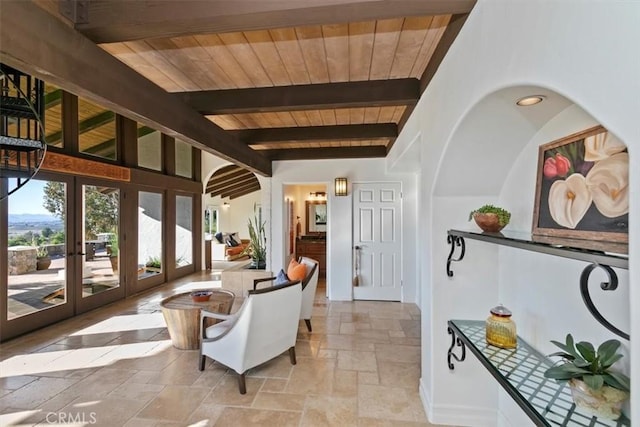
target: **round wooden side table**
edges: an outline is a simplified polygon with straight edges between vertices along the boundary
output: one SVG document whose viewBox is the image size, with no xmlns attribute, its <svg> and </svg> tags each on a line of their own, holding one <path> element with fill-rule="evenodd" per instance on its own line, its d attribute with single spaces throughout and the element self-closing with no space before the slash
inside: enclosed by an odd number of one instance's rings
<svg viewBox="0 0 640 427">
<path fill-rule="evenodd" d="M 172 342 L 173 346 L 179 349 L 188 350 L 198 349 L 200 342 L 200 315 L 202 309 L 223 314 L 229 314 L 231 310 L 235 296 L 233 292 L 221 289 L 194 289 L 192 291 L 181 293 L 165 298 L 161 303 L 161 308 Z M 194 302 L 190 296 L 191 292 L 200 290 L 213 292 L 209 300 L 202 302 Z M 205 327 L 217 323 L 218 319 L 207 319 Z"/>
</svg>

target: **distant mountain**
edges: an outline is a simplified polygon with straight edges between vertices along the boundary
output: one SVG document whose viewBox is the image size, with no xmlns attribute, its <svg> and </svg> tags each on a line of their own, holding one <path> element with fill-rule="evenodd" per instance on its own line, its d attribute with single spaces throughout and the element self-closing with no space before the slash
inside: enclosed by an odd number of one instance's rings
<svg viewBox="0 0 640 427">
<path fill-rule="evenodd" d="M 32 223 L 55 222 L 61 222 L 57 217 L 51 215 L 39 214 L 8 214 L 8 220 L 9 224 L 16 223 Z"/>
</svg>

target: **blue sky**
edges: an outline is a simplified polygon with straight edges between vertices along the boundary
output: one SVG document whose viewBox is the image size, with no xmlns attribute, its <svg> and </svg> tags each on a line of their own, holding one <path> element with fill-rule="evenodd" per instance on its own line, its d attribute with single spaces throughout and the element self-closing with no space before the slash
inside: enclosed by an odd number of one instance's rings
<svg viewBox="0 0 640 427">
<path fill-rule="evenodd" d="M 25 185 L 9 196 L 8 211 L 9 214 L 22 214 L 26 213 L 33 214 L 39 214 L 52 215 L 43 206 L 43 188 L 47 181 L 44 181 L 32 179 Z"/>
</svg>

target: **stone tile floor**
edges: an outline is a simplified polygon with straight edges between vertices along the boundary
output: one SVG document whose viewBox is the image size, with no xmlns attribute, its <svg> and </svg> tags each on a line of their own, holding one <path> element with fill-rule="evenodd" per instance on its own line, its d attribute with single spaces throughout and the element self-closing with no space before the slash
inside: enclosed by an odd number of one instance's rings
<svg viewBox="0 0 640 427">
<path fill-rule="evenodd" d="M 0 426 L 24 426 L 29 425 L 162 426 L 429 426 L 418 393 L 420 373 L 420 312 L 415 304 L 364 301 L 334 302 L 326 300 L 324 284 L 319 285 L 312 320 L 313 332 L 309 334 L 301 321 L 296 348 L 297 365 L 291 366 L 287 352 L 274 360 L 248 372 L 246 395 L 239 395 L 236 374 L 210 359 L 203 373 L 197 369 L 198 350 L 184 351 L 172 347 L 158 304 L 165 296 L 196 286 L 188 282 L 210 281 L 213 273 L 199 272 L 140 295 L 76 317 L 2 344 L 0 348 Z M 236 298 L 232 312 L 241 305 L 240 298 Z"/>
</svg>

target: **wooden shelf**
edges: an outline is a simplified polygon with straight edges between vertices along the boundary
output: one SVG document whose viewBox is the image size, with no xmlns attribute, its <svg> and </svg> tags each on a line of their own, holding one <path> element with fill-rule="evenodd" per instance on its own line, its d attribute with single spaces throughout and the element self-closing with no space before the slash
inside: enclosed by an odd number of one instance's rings
<svg viewBox="0 0 640 427">
<path fill-rule="evenodd" d="M 485 322 L 472 320 L 448 320 L 448 330 L 452 337 L 452 341 L 448 356 L 449 368 L 453 370 L 454 366 L 451 360 L 464 361 L 466 352 L 464 348 L 468 348 L 537 426 L 631 426 L 630 420 L 623 415 L 616 421 L 602 419 L 585 414 L 574 405 L 568 385 L 544 377 L 544 373 L 548 367 L 552 366 L 552 362 L 519 337 L 517 348 L 512 350 L 498 348 L 487 344 L 485 338 Z M 461 357 L 455 356 L 454 351 L 456 345 L 462 349 Z"/>
</svg>

